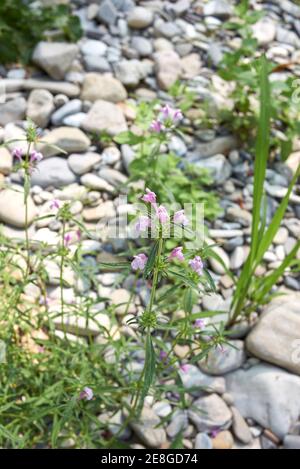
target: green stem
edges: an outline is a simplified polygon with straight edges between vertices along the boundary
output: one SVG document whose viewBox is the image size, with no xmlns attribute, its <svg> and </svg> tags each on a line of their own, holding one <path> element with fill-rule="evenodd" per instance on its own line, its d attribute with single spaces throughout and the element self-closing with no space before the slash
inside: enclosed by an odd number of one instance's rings
<svg viewBox="0 0 300 469">
<path fill-rule="evenodd" d="M 160 260 L 162 252 L 163 247 L 163 243 L 162 232 L 160 228 L 159 239 L 159 243 L 156 261 L 155 264 L 153 278 L 151 293 L 149 305 L 149 312 L 151 313 L 153 308 L 153 304 L 154 304 L 157 287 L 160 264 Z"/>
<path fill-rule="evenodd" d="M 65 220 L 63 220 L 61 244 L 61 250 L 60 271 L 60 279 L 59 277 L 60 283 L 60 290 L 61 310 L 61 319 L 64 332 L 66 338 L 66 329 L 65 329 L 63 321 L 64 317 L 64 294 L 63 289 L 64 285 L 63 274 L 64 268 L 65 248 Z"/>
</svg>

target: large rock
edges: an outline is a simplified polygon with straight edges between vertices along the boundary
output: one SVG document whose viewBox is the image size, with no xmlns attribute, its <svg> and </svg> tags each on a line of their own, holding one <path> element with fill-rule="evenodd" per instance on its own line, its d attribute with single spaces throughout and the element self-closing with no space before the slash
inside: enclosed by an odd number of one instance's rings
<svg viewBox="0 0 300 469">
<path fill-rule="evenodd" d="M 248 336 L 246 343 L 247 348 L 252 354 L 265 361 L 275 364 L 300 375 L 300 293 L 295 293 L 286 296 L 278 297 L 269 304 L 259 320 L 257 325 Z"/>
<path fill-rule="evenodd" d="M 40 79 L 29 79 L 23 78 L 21 79 L 3 79 L 1 83 L 5 88 L 7 93 L 14 92 L 21 90 L 45 89 L 55 94 L 62 93 L 68 96 L 73 97 L 80 95 L 80 90 L 79 86 L 72 83 L 61 81 L 50 80 Z"/>
<path fill-rule="evenodd" d="M 199 362 L 199 366 L 201 370 L 208 374 L 213 375 L 222 375 L 239 368 L 244 362 L 246 358 L 244 347 L 244 342 L 239 340 L 233 340 L 222 346 L 222 350 L 215 348 L 210 350 L 206 358 Z"/>
<path fill-rule="evenodd" d="M 33 172 L 32 177 L 32 184 L 40 186 L 46 188 L 50 186 L 59 187 L 71 184 L 76 181 L 76 177 L 74 173 L 70 170 L 67 160 L 63 158 L 57 157 L 53 157 L 42 160 L 37 166 L 37 170 Z"/>
<path fill-rule="evenodd" d="M 176 81 L 176 80 L 180 78 L 182 70 L 182 66 L 181 61 L 179 55 L 175 51 L 171 50 L 162 50 L 154 54 L 156 74 L 159 86 L 164 90 L 168 90 Z"/>
<path fill-rule="evenodd" d="M 21 187 L 17 186 L 14 190 L 13 188 L 5 189 L 0 192 L 0 221 L 7 223 L 15 227 L 20 228 L 25 228 L 26 226 L 25 214 L 24 193 Z M 30 195 L 28 198 L 28 226 L 32 223 L 37 213 L 35 205 Z"/>
<path fill-rule="evenodd" d="M 223 400 L 216 394 L 212 394 L 208 396 L 201 397 L 195 401 L 188 411 L 189 418 L 195 425 L 198 431 L 202 432 L 206 432 L 215 430 L 216 428 L 221 429 L 226 429 L 230 426 L 232 418 L 232 414 L 230 410 Z"/>
<path fill-rule="evenodd" d="M 32 91 L 29 96 L 27 108 L 27 117 L 31 119 L 34 123 L 40 127 L 46 127 L 49 122 L 52 113 L 54 109 L 54 104 L 52 95 L 48 90 L 38 89 Z"/>
<path fill-rule="evenodd" d="M 97 100 L 91 108 L 82 124 L 83 129 L 89 132 L 107 132 L 111 135 L 115 135 L 123 131 L 127 131 L 127 123 L 121 108 L 114 104 L 107 101 L 101 100 Z"/>
<path fill-rule="evenodd" d="M 89 148 L 91 142 L 89 138 L 79 129 L 71 127 L 59 127 L 49 132 L 46 136 L 41 139 L 42 141 L 38 149 L 43 153 L 44 156 L 52 156 L 58 154 L 60 149 L 67 153 L 84 152 Z"/>
<path fill-rule="evenodd" d="M 0 126 L 4 126 L 9 123 L 18 121 L 24 119 L 26 110 L 26 101 L 23 97 L 19 97 L 11 100 L 3 104 L 0 104 Z"/>
<path fill-rule="evenodd" d="M 288 433 L 292 426 L 298 419 L 300 415 L 300 377 L 296 376 L 276 367 L 264 364 L 260 364 L 247 370 L 239 370 L 226 375 L 227 390 L 233 396 L 234 404 L 245 418 L 252 418 L 264 428 L 268 428 L 280 438 L 282 438 Z"/>
<path fill-rule="evenodd" d="M 53 78 L 58 80 L 63 79 L 66 73 L 69 69 L 79 50 L 77 45 L 68 43 L 56 42 L 43 42 L 38 43 L 33 53 L 32 61 L 46 72 Z"/>
<path fill-rule="evenodd" d="M 193 365 L 188 365 L 184 371 L 179 368 L 179 375 L 181 379 L 183 387 L 188 390 L 196 392 L 202 392 L 223 394 L 226 391 L 225 380 L 223 377 L 213 377 L 206 374 Z"/>
<path fill-rule="evenodd" d="M 124 101 L 127 97 L 127 93 L 124 87 L 120 81 L 113 77 L 108 75 L 102 75 L 98 73 L 88 73 L 85 78 L 83 84 L 82 92 L 81 96 L 82 100 L 87 100 L 93 102 L 100 99 L 111 102 L 115 103 L 120 101 Z"/>
</svg>

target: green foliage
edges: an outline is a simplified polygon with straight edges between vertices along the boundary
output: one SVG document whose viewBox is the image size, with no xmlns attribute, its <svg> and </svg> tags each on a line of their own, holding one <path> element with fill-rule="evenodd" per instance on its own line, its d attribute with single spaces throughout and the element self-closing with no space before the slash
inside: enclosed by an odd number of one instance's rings
<svg viewBox="0 0 300 469">
<path fill-rule="evenodd" d="M 81 30 L 79 18 L 71 14 L 69 6 L 65 5 L 59 5 L 48 7 L 38 6 L 36 2 L 20 0 L 1 0 L 0 5 L 0 63 L 4 64 L 16 62 L 20 61 L 26 64 L 30 61 L 32 51 L 36 44 L 45 37 L 47 30 L 57 30 L 57 38 L 71 41 L 77 41 L 81 36 Z"/>
<path fill-rule="evenodd" d="M 288 205 L 290 196 L 293 188 L 300 174 L 300 165 L 293 178 L 286 195 L 279 206 L 269 226 L 266 226 L 264 205 L 265 207 L 265 198 L 264 185 L 269 154 L 270 138 L 269 140 L 270 130 L 271 106 L 270 84 L 268 77 L 268 63 L 264 56 L 260 60 L 260 113 L 256 149 L 254 180 L 253 209 L 252 219 L 250 252 L 237 282 L 231 308 L 230 325 L 243 316 L 247 316 L 259 306 L 268 302 L 272 293 L 272 288 L 286 269 L 291 267 L 299 262 L 295 260 L 295 256 L 300 246 L 300 239 L 296 244 L 292 252 L 285 259 L 279 267 L 258 282 L 254 275 L 255 271 L 262 261 L 265 253 L 272 243 L 280 226 Z"/>
<path fill-rule="evenodd" d="M 233 102 L 233 108 L 222 109 L 219 114 L 219 124 L 224 125 L 237 135 L 250 151 L 254 148 L 255 133 L 258 123 L 258 107 L 259 81 L 257 56 L 258 42 L 253 35 L 252 26 L 265 14 L 260 11 L 251 11 L 249 0 L 245 0 L 237 5 L 236 10 L 237 19 L 224 24 L 224 28 L 234 31 L 240 38 L 241 43 L 237 49 L 225 53 L 218 72 L 223 79 L 234 84 L 234 88 L 229 97 Z M 272 99 L 270 110 L 272 131 L 270 145 L 274 152 L 280 151 L 283 161 L 290 154 L 294 137 L 300 133 L 300 112 L 297 100 L 293 99 L 295 78 L 291 75 L 286 81 L 272 80 L 270 84 Z M 276 63 L 268 63 L 268 74 L 276 72 L 277 67 Z"/>
<path fill-rule="evenodd" d="M 130 194 L 130 201 L 135 200 L 136 196 L 133 182 L 144 180 L 144 187 L 151 187 L 153 191 L 157 193 L 161 202 L 166 204 L 176 202 L 182 205 L 186 203 L 204 203 L 205 218 L 212 220 L 220 213 L 220 208 L 217 196 L 209 187 L 214 183 L 209 171 L 187 162 L 181 157 L 177 156 L 174 152 L 160 151 L 162 145 L 167 143 L 168 137 L 164 134 L 158 134 L 149 132 L 149 127 L 155 115 L 155 108 L 157 101 L 150 103 L 142 103 L 138 106 L 135 124 L 140 130 L 136 133 L 132 131 L 123 132 L 113 139 L 120 144 L 127 144 L 133 146 L 135 151 L 135 158 L 131 163 L 129 169 L 129 186 L 132 188 Z M 182 131 L 177 131 L 179 137 L 182 137 L 183 128 Z"/>
</svg>

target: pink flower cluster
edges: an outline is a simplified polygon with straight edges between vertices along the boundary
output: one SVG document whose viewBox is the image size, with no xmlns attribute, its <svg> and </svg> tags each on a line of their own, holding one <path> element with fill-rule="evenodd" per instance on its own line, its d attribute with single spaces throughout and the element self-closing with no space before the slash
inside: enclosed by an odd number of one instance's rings
<svg viewBox="0 0 300 469">
<path fill-rule="evenodd" d="M 146 188 L 146 192 L 141 198 L 142 201 L 151 205 L 154 209 L 161 226 L 170 221 L 170 216 L 166 208 L 162 205 L 157 205 L 157 197 L 155 193 L 148 188 Z M 135 256 L 134 257 L 131 264 L 133 270 L 143 270 L 147 262 L 148 258 L 144 253 L 142 253 Z M 173 223 L 185 226 L 190 222 L 185 215 L 184 210 L 179 210 L 173 214 Z M 195 258 L 189 261 L 189 266 L 200 276 L 203 272 L 203 264 L 200 256 L 196 256 Z M 151 219 L 147 216 L 141 216 L 136 225 L 136 229 L 139 233 L 151 227 Z M 169 261 L 176 259 L 181 262 L 185 260 L 182 246 L 178 246 L 172 250 L 168 258 Z"/>
<path fill-rule="evenodd" d="M 30 163 L 32 164 L 36 164 L 40 162 L 43 158 L 43 154 L 34 150 L 32 151 L 31 152 L 29 158 Z M 24 150 L 21 148 L 15 148 L 12 153 L 13 157 L 14 157 L 20 161 L 21 161 L 25 154 Z"/>
<path fill-rule="evenodd" d="M 162 107 L 156 120 L 155 120 L 151 123 L 150 130 L 153 132 L 160 133 L 165 130 L 173 127 L 179 122 L 183 119 L 183 117 L 182 113 L 179 109 L 175 109 L 171 108 L 167 103 L 164 107 Z"/>
</svg>

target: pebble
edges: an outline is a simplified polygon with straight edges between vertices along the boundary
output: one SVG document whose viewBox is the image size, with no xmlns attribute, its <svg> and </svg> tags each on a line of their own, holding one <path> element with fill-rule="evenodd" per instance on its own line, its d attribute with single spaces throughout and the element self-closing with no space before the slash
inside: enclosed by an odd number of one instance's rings
<svg viewBox="0 0 300 469">
<path fill-rule="evenodd" d="M 220 429 L 229 427 L 231 423 L 232 415 L 230 410 L 222 399 L 216 394 L 211 394 L 211 395 L 202 397 L 193 402 L 192 407 L 188 411 L 189 418 L 200 432 L 205 432 L 212 431 L 216 428 Z"/>
<path fill-rule="evenodd" d="M 64 158 L 58 157 L 53 157 L 42 160 L 37 166 L 38 170 L 33 172 L 31 180 L 33 185 L 37 185 L 43 188 L 46 188 L 51 186 L 56 187 L 60 187 L 74 183 L 76 181 L 76 177 L 74 173 L 70 170 L 68 163 Z"/>
<path fill-rule="evenodd" d="M 81 99 L 94 102 L 100 99 L 108 102 L 116 103 L 120 101 L 124 101 L 127 97 L 127 92 L 123 85 L 120 81 L 113 77 L 108 75 L 102 75 L 98 73 L 88 73 L 85 77 L 82 88 Z"/>
<path fill-rule="evenodd" d="M 204 450 L 213 449 L 213 446 L 211 438 L 205 433 L 198 433 L 196 436 L 195 440 L 194 449 L 202 449 Z"/>
<path fill-rule="evenodd" d="M 101 100 L 97 100 L 93 105 L 87 115 L 81 126 L 85 131 L 90 132 L 106 132 L 111 135 L 115 135 L 119 133 L 127 130 L 127 125 L 126 120 L 122 111 L 118 106 L 113 103 L 107 101 Z"/>
<path fill-rule="evenodd" d="M 127 18 L 128 26 L 134 29 L 143 29 L 151 25 L 153 21 L 153 14 L 151 10 L 146 8 L 138 6 L 133 9 L 130 12 Z"/>
<path fill-rule="evenodd" d="M 83 154 L 75 154 L 77 153 L 71 154 L 68 158 L 68 164 L 70 168 L 74 173 L 78 175 L 82 175 L 91 171 L 101 160 L 102 159 L 100 155 L 96 153 L 90 152 Z"/>
<path fill-rule="evenodd" d="M 246 355 L 244 349 L 244 342 L 239 340 L 232 340 L 222 346 L 222 350 L 215 348 L 210 350 L 206 358 L 199 362 L 199 366 L 202 371 L 208 374 L 217 376 L 224 375 L 229 372 L 239 368 L 242 366 L 246 359 Z"/>
<path fill-rule="evenodd" d="M 70 127 L 63 126 L 54 129 L 44 136 L 41 143 L 39 145 L 39 151 L 41 151 L 44 156 L 51 156 L 59 154 L 61 150 L 67 153 L 82 152 L 87 151 L 91 143 L 90 139 L 86 135 L 86 134 L 79 129 Z"/>
<path fill-rule="evenodd" d="M 51 117 L 51 121 L 54 126 L 57 126 L 62 124 L 65 117 L 80 112 L 82 108 L 82 103 L 79 99 L 75 99 L 69 101 L 54 112 Z"/>
<path fill-rule="evenodd" d="M 87 173 L 82 176 L 80 180 L 83 185 L 90 189 L 92 189 L 106 192 L 110 193 L 114 192 L 114 187 L 106 182 L 105 180 L 96 175 L 92 173 Z"/>
<path fill-rule="evenodd" d="M 59 42 L 48 42 L 40 41 L 34 49 L 32 58 L 33 62 L 41 68 L 51 77 L 56 80 L 63 79 L 67 72 L 70 68 L 73 61 L 78 53 L 78 46 L 75 44 Z"/>
<path fill-rule="evenodd" d="M 0 220 L 13 226 L 17 228 L 25 228 L 26 226 L 25 210 L 24 197 L 24 192 L 22 187 L 14 186 L 10 188 L 5 189 L 0 192 Z M 33 201 L 29 194 L 28 201 L 28 226 L 32 223 L 37 214 L 37 210 Z"/>
<path fill-rule="evenodd" d="M 150 407 L 144 405 L 139 421 L 130 421 L 130 426 L 139 439 L 149 448 L 159 448 L 162 444 L 166 443 L 167 439 L 166 433 L 164 429 L 158 426 L 160 422 L 160 419 Z"/>
<path fill-rule="evenodd" d="M 221 431 L 212 439 L 213 449 L 221 450 L 230 449 L 233 447 L 234 441 L 233 437 L 230 431 Z"/>
<path fill-rule="evenodd" d="M 31 119 L 36 125 L 43 128 L 47 127 L 52 113 L 54 109 L 54 101 L 53 96 L 48 90 L 44 89 L 36 89 L 31 92 L 28 99 L 27 106 L 27 117 Z"/>
<path fill-rule="evenodd" d="M 234 434 L 238 439 L 240 441 L 245 444 L 249 444 L 252 440 L 252 435 L 249 427 L 247 423 L 240 413 L 238 409 L 233 406 L 231 407 L 232 417 L 232 427 Z"/>
</svg>

